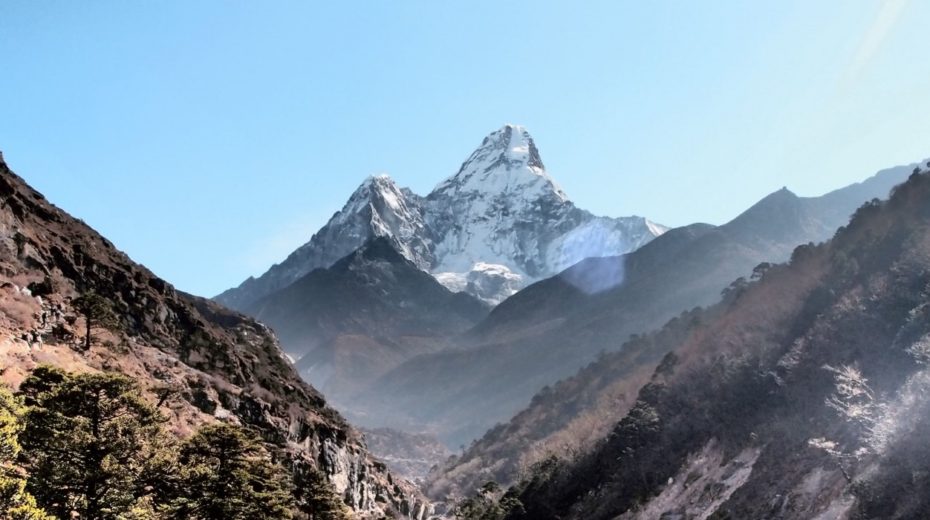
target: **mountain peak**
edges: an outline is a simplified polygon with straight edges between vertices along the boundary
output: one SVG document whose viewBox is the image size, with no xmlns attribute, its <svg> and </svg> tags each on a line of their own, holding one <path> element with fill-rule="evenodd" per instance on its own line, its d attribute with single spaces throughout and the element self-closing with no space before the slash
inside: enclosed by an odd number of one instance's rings
<svg viewBox="0 0 930 520">
<path fill-rule="evenodd" d="M 369 175 L 353 193 L 341 212 L 346 215 L 357 213 L 364 207 L 374 204 L 387 207 L 394 211 L 406 211 L 404 200 L 406 196 L 392 178 L 388 174 Z"/>
<path fill-rule="evenodd" d="M 487 135 L 461 166 L 457 173 L 441 183 L 433 190 L 433 194 L 471 192 L 500 194 L 519 193 L 523 196 L 539 197 L 551 195 L 563 202 L 568 200 L 567 196 L 547 173 L 533 138 L 523 126 L 512 124 L 508 124 Z"/>
<path fill-rule="evenodd" d="M 479 157 L 492 157 L 496 159 L 491 166 L 503 165 L 507 169 L 524 166 L 541 170 L 545 169 L 534 141 L 532 137 L 525 127 L 508 123 L 484 138 L 481 145 L 470 157 L 466 164 Z"/>
<path fill-rule="evenodd" d="M 425 197 L 399 186 L 387 175 L 370 175 L 354 191 L 346 204 L 305 244 L 257 280 L 217 296 L 218 301 L 240 308 L 290 284 L 314 269 L 331 266 L 373 237 L 387 237 L 394 249 L 421 269 L 453 283 L 449 287 L 471 290 L 466 283 L 472 277 L 489 274 L 479 264 L 502 266 L 521 279 L 520 285 L 554 274 L 587 253 L 596 256 L 620 255 L 636 248 L 662 233 L 666 229 L 639 217 L 611 218 L 597 217 L 576 207 L 547 173 L 533 138 L 523 125 L 506 124 L 486 136 L 455 173 Z"/>
<path fill-rule="evenodd" d="M 362 183 L 356 189 L 351 198 L 356 198 L 356 196 L 365 197 L 372 191 L 379 191 L 390 190 L 392 191 L 399 190 L 394 180 L 387 174 L 379 174 L 375 175 L 370 175 L 364 179 Z"/>
<path fill-rule="evenodd" d="M 370 175 L 363 181 L 362 185 L 381 184 L 394 184 L 393 180 L 389 175 L 385 173 Z"/>
<path fill-rule="evenodd" d="M 770 194 L 764 198 L 760 202 L 776 200 L 794 200 L 799 198 L 798 195 L 785 186 L 782 187 L 782 188 Z"/>
</svg>

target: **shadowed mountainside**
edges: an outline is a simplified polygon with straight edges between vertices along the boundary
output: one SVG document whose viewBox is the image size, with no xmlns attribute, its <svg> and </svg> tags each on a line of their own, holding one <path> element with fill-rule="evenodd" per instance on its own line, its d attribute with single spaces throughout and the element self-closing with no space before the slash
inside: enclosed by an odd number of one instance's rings
<svg viewBox="0 0 930 520">
<path fill-rule="evenodd" d="M 925 476 L 930 463 L 930 247 L 930 175 L 916 173 L 885 202 L 865 204 L 833 240 L 822 245 L 798 247 L 788 264 L 770 267 L 756 282 L 734 286 L 723 302 L 705 311 L 695 311 L 685 323 L 673 323 L 656 335 L 676 344 L 673 352 L 666 355 L 619 420 L 593 449 L 565 463 L 550 459 L 536 466 L 507 496 L 521 503 L 507 517 L 513 519 L 641 519 L 675 517 L 726 518 L 925 518 L 930 512 L 930 481 Z M 547 397 L 559 403 L 577 391 Z M 633 342 L 630 351 L 650 346 Z M 591 366 L 587 372 L 611 368 Z"/>
<path fill-rule="evenodd" d="M 337 403 L 345 402 L 356 392 L 394 367 L 416 355 L 439 351 L 448 344 L 447 338 L 462 333 L 488 314 L 488 306 L 467 293 L 453 293 L 396 251 L 388 239 L 379 236 L 328 268 L 314 270 L 287 287 L 261 299 L 246 308 L 245 312 L 273 328 L 287 353 L 294 358 L 301 375 Z"/>
<path fill-rule="evenodd" d="M 597 357 L 599 351 L 615 351 L 632 335 L 655 329 L 685 310 L 717 302 L 723 289 L 737 278 L 748 276 L 759 263 L 784 261 L 798 244 L 828 240 L 860 204 L 872 198 L 886 196 L 891 187 L 905 178 L 913 166 L 888 169 L 865 181 L 815 198 L 801 198 L 784 189 L 773 193 L 727 224 L 717 227 L 697 224 L 669 231 L 633 253 L 618 257 L 588 259 L 551 278 L 532 285 L 500 304 L 460 342 L 458 349 L 414 358 L 387 374 L 354 402 L 353 407 L 368 407 L 364 423 L 437 432 L 451 447 L 469 441 L 520 410 L 541 387 L 568 376 Z"/>
</svg>

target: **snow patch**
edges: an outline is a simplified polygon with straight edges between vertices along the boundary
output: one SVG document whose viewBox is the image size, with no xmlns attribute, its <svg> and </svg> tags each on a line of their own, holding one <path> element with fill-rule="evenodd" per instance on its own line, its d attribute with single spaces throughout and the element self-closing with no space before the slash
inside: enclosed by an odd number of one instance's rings
<svg viewBox="0 0 930 520">
<path fill-rule="evenodd" d="M 514 294 L 525 285 L 524 278 L 520 275 L 511 271 L 507 266 L 499 264 L 493 264 L 478 262 L 468 272 L 445 272 L 435 273 L 434 277 L 452 292 L 467 292 L 492 305 L 496 305 Z"/>
<path fill-rule="evenodd" d="M 438 272 L 432 274 L 437 281 L 448 289 L 453 292 L 463 292 L 467 287 L 468 281 L 467 277 L 468 273 L 446 272 Z"/>
</svg>

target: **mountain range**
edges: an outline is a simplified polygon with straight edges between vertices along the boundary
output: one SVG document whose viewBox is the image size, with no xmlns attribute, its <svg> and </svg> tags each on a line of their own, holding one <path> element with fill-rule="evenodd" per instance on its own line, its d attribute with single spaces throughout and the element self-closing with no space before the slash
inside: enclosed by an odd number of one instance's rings
<svg viewBox="0 0 930 520">
<path fill-rule="evenodd" d="M 576 207 L 546 171 L 531 135 L 521 126 L 507 125 L 487 136 L 456 172 L 423 198 L 398 185 L 386 174 L 367 178 L 344 205 L 309 241 L 267 272 L 217 296 L 215 300 L 234 309 L 245 310 L 251 303 L 291 284 L 315 269 L 329 267 L 374 237 L 386 237 L 400 254 L 453 290 L 465 291 L 494 305 L 530 283 L 552 275 L 586 257 L 621 254 L 636 249 L 668 229 L 641 217 L 602 218 Z"/>
<path fill-rule="evenodd" d="M 369 177 L 346 204 L 311 240 L 265 274 L 216 298 L 272 326 L 303 377 L 321 389 L 350 420 L 367 427 L 437 435 L 449 448 L 470 442 L 522 409 L 539 389 L 569 376 L 604 352 L 617 351 L 628 337 L 653 330 L 685 310 L 715 303 L 731 281 L 750 276 L 757 265 L 784 261 L 798 244 L 828 240 L 860 204 L 885 195 L 911 171 L 911 166 L 888 169 L 867 180 L 818 197 L 799 197 L 786 189 L 777 190 L 725 225 L 694 224 L 670 230 L 639 218 L 612 219 L 592 216 L 572 204 L 545 170 L 534 141 L 522 127 L 509 125 L 489 135 L 454 174 L 424 198 L 400 188 L 387 176 Z M 538 281 L 510 295 L 533 279 Z"/>
<path fill-rule="evenodd" d="M 860 205 L 874 198 L 885 197 L 893 186 L 906 178 L 914 165 L 884 170 L 866 181 L 817 197 L 803 198 L 783 189 L 771 194 L 722 227 L 696 224 L 671 230 L 632 253 L 621 256 L 586 259 L 554 276 L 533 284 L 503 302 L 469 332 L 457 338 L 453 348 L 419 356 L 398 366 L 357 396 L 346 409 L 350 417 L 367 424 L 434 433 L 451 446 L 469 442 L 499 422 L 507 420 L 527 404 L 537 391 L 549 384 L 569 376 L 604 352 L 616 351 L 631 335 L 646 333 L 693 307 L 713 304 L 734 280 L 751 276 L 757 265 L 785 261 L 797 245 L 827 241 Z"/>
<path fill-rule="evenodd" d="M 373 417 L 364 423 L 379 428 L 378 414 L 353 406 L 354 400 L 387 373 L 411 359 L 453 348 L 453 340 L 483 320 L 490 308 L 529 283 L 551 275 L 588 256 L 621 253 L 638 248 L 665 232 L 666 228 L 641 217 L 612 218 L 595 216 L 575 206 L 547 173 L 531 135 L 521 126 L 507 125 L 489 135 L 452 176 L 439 185 L 424 198 L 398 186 L 386 175 L 368 177 L 345 204 L 308 242 L 259 278 L 252 278 L 216 297 L 216 301 L 241 311 L 273 327 L 304 378 L 322 390 L 339 409 Z"/>
<path fill-rule="evenodd" d="M 313 473 L 360 518 L 434 518 L 434 503 L 458 503 L 457 515 L 498 520 L 696 518 L 921 518 L 930 513 L 927 439 L 930 381 L 930 275 L 930 176 L 914 165 L 886 169 L 865 181 L 816 197 L 799 197 L 786 189 L 772 193 L 723 226 L 695 224 L 670 230 L 639 217 L 599 218 L 574 206 L 546 172 L 532 138 L 522 127 L 509 125 L 489 135 L 454 175 L 422 198 L 384 176 L 368 178 L 329 223 L 281 264 L 210 301 L 177 291 L 84 224 L 51 204 L 0 161 L 0 382 L 16 387 L 35 368 L 46 363 L 77 372 L 116 372 L 130 375 L 163 410 L 172 431 L 183 437 L 205 423 L 230 422 L 257 432 L 270 453 L 292 471 L 301 514 L 313 516 L 301 494 Z M 91 347 L 89 322 L 75 303 L 88 294 L 102 296 L 113 316 Z M 410 481 L 394 476 L 389 468 L 418 480 L 429 499 Z M 314 386 L 322 387 L 337 412 Z"/>
</svg>

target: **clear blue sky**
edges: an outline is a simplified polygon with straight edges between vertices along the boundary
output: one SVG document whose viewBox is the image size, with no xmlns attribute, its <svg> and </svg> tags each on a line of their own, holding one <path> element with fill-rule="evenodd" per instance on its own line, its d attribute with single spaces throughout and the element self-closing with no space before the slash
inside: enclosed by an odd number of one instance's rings
<svg viewBox="0 0 930 520">
<path fill-rule="evenodd" d="M 881 168 L 930 157 L 930 1 L 814 1 L 394 2 L 161 2 L 4 0 L 0 6 L 0 147 L 11 166 L 55 203 L 91 224 L 132 256 L 184 290 L 209 296 L 264 270 L 310 237 L 368 174 L 385 172 L 422 195 L 455 170 L 485 135 L 508 121 L 528 126 L 550 172 L 579 206 L 606 215 L 640 214 L 669 225 L 728 220 L 766 194 L 785 185 L 801 195 L 815 195 L 864 178 Z"/>
</svg>

